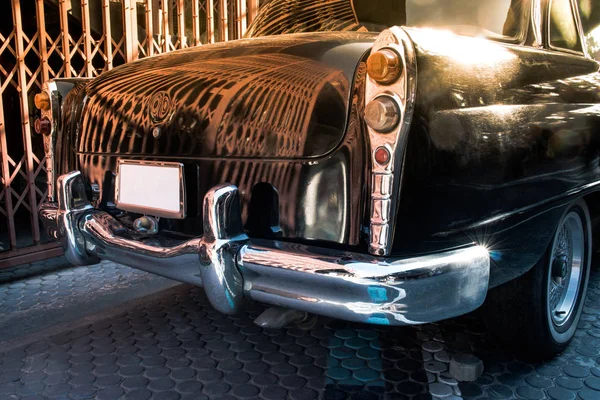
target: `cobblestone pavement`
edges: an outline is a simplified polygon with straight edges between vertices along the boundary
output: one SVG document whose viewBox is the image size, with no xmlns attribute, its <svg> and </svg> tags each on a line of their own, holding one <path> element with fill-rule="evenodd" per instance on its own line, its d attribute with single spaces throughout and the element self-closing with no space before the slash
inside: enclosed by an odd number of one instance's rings
<svg viewBox="0 0 600 400">
<path fill-rule="evenodd" d="M 72 267 L 66 260 L 64 257 L 57 257 L 46 260 L 40 261 L 9 268 L 0 269 L 0 285 L 13 282 L 31 277 L 47 274 L 51 272 L 57 272 L 64 269 L 68 269 Z"/>
<path fill-rule="evenodd" d="M 30 335 L 34 332 L 42 330 L 49 325 L 72 321 L 103 310 L 114 307 L 137 298 L 174 286 L 176 282 L 110 262 L 103 262 L 97 265 L 88 267 L 73 267 L 62 257 L 0 271 L 0 343 L 16 339 L 25 334 Z"/>
<path fill-rule="evenodd" d="M 199 288 L 182 285 L 157 294 L 137 306 L 133 305 L 120 314 L 105 316 L 102 320 L 60 332 L 24 346 L 8 349 L 0 355 L 0 399 L 212 399 L 258 398 L 267 399 L 379 399 L 429 399 L 433 398 L 496 399 L 522 398 L 535 399 L 600 399 L 600 272 L 596 269 L 592 276 L 587 303 L 577 336 L 566 352 L 552 361 L 544 364 L 530 364 L 519 360 L 499 349 L 489 339 L 477 317 L 470 316 L 415 328 L 388 328 L 352 324 L 321 318 L 316 327 L 308 331 L 295 328 L 280 330 L 266 330 L 253 325 L 253 319 L 262 311 L 259 305 L 238 316 L 224 316 L 213 310 Z M 485 373 L 477 382 L 457 384 L 447 373 L 449 360 L 454 353 L 473 353 L 484 361 Z M 110 278 L 110 273 L 99 274 L 97 269 L 73 269 L 78 274 L 90 275 L 89 279 L 101 281 Z M 23 288 L 13 284 L 0 286 L 1 294 Z M 57 296 L 74 296 L 60 291 Z"/>
</svg>

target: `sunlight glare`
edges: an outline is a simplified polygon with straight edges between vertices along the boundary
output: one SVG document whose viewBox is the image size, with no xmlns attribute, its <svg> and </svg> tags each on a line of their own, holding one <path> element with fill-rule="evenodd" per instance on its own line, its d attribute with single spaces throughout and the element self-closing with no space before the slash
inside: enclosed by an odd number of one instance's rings
<svg viewBox="0 0 600 400">
<path fill-rule="evenodd" d="M 463 64 L 468 65 L 488 67 L 496 64 L 512 62 L 516 60 L 516 56 L 503 46 L 499 44 L 483 38 L 468 38 L 456 35 L 449 31 L 443 31 L 426 28 L 422 28 L 419 33 L 419 44 L 427 51 L 437 55 L 450 58 Z"/>
</svg>

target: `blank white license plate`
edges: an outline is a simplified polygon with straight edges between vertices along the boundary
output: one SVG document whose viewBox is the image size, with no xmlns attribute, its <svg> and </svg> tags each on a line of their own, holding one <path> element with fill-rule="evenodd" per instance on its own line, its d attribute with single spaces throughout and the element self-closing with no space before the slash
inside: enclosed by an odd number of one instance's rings
<svg viewBox="0 0 600 400">
<path fill-rule="evenodd" d="M 185 218 L 185 199 L 183 165 L 179 163 L 146 162 L 140 161 L 120 160 L 118 165 L 115 190 L 116 204 L 119 209 L 159 217 L 181 219 Z"/>
</svg>

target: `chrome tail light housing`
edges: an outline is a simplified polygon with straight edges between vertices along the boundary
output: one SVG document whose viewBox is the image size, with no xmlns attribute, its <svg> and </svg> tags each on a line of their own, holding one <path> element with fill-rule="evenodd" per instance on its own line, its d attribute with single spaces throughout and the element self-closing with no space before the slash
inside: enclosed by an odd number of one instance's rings
<svg viewBox="0 0 600 400">
<path fill-rule="evenodd" d="M 47 197 L 49 201 L 56 201 L 57 158 L 55 149 L 59 132 L 59 127 L 61 122 L 62 104 L 65 97 L 76 85 L 89 81 L 89 78 L 62 78 L 49 80 L 44 84 L 41 92 L 35 96 L 35 105 L 40 113 L 40 117 L 35 120 L 34 127 L 35 131 L 43 136 L 48 190 Z"/>
<path fill-rule="evenodd" d="M 60 117 L 60 95 L 54 80 L 50 80 L 43 84 L 42 92 L 35 95 L 35 105 L 40 112 L 40 117 L 35 120 L 34 125 L 35 132 L 42 135 L 44 145 L 48 192 L 47 197 L 49 201 L 54 201 L 56 193 L 56 175 L 55 154 L 54 149 L 56 142 L 56 125 Z"/>
<path fill-rule="evenodd" d="M 379 256 L 387 256 L 391 254 L 397 211 L 399 205 L 402 176 L 402 166 L 408 140 L 408 135 L 413 114 L 416 94 L 417 74 L 416 56 L 413 44 L 407 33 L 398 26 L 383 31 L 378 37 L 367 61 L 367 77 L 365 95 L 365 111 L 364 118 L 367 125 L 371 160 L 371 191 L 369 253 Z"/>
</svg>

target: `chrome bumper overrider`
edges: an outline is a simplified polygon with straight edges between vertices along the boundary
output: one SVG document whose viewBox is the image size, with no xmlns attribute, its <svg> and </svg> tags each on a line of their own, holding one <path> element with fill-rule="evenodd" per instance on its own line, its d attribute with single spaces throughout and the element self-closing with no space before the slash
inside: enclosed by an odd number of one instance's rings
<svg viewBox="0 0 600 400">
<path fill-rule="evenodd" d="M 57 187 L 58 203 L 45 203 L 40 206 L 40 215 L 48 234 L 62 243 L 67 259 L 75 265 L 90 265 L 105 259 L 203 287 L 212 305 L 225 314 L 240 310 L 244 298 L 347 320 L 379 324 L 402 325 L 432 322 L 467 313 L 481 305 L 487 293 L 489 274 L 489 255 L 483 247 L 475 246 L 407 259 L 379 258 L 364 254 L 272 241 L 249 239 L 242 229 L 238 191 L 234 185 L 221 185 L 209 190 L 204 201 L 204 236 L 187 241 L 174 242 L 158 236 L 144 237 L 127 228 L 106 212 L 95 210 L 87 200 L 81 174 L 73 172 L 59 177 Z"/>
</svg>

